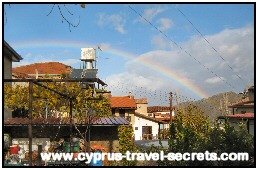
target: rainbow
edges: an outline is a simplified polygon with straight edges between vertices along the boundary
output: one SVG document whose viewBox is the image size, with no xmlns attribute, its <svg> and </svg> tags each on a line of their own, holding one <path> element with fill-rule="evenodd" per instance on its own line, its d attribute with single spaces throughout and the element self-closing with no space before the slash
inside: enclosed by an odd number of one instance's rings
<svg viewBox="0 0 258 170">
<path fill-rule="evenodd" d="M 174 81 L 178 83 L 196 95 L 201 98 L 208 98 L 208 95 L 193 83 L 186 79 L 185 79 L 172 69 L 170 68 L 166 68 L 156 63 L 144 56 L 137 57 L 136 55 L 123 51 L 115 49 L 109 48 L 107 49 L 103 49 L 103 52 L 108 54 L 113 55 L 124 58 L 124 59 L 133 61 L 149 69 L 153 70 Z M 90 47 L 97 48 L 97 47 L 96 43 L 95 45 L 91 43 L 76 41 L 32 41 L 28 42 L 17 42 L 13 44 L 11 44 L 17 52 L 17 50 L 25 49 L 50 47 L 59 48 L 57 47 L 64 48 L 75 48 L 79 50 L 84 47 Z"/>
</svg>

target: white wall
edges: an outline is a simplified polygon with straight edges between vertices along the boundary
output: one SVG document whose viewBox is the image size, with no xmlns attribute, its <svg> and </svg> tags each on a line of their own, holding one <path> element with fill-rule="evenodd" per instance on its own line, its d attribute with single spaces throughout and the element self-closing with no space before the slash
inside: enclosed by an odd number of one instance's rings
<svg viewBox="0 0 258 170">
<path fill-rule="evenodd" d="M 134 130 L 135 138 L 135 140 L 142 140 L 142 126 L 152 126 L 152 135 L 154 136 L 158 136 L 159 126 L 160 125 L 156 122 L 146 119 L 141 117 L 135 116 L 135 122 L 133 126 Z M 138 130 L 135 130 L 135 127 L 138 127 Z"/>
<path fill-rule="evenodd" d="M 48 148 L 50 147 L 50 138 L 33 138 L 32 141 L 32 151 L 38 151 L 38 145 L 42 145 L 42 149 L 43 151 Z M 29 138 L 13 138 L 12 140 L 12 144 L 16 144 L 15 140 L 16 141 L 17 141 L 19 146 L 24 148 L 26 152 L 27 149 L 28 151 L 29 143 Z"/>
</svg>

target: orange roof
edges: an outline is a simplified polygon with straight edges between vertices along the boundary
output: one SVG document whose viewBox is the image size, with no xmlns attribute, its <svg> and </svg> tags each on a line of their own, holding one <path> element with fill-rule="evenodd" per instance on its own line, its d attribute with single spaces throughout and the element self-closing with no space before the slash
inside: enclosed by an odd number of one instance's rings
<svg viewBox="0 0 258 170">
<path fill-rule="evenodd" d="M 19 67 L 17 67 L 12 69 L 12 72 L 16 72 L 28 74 L 36 74 L 36 71 L 35 71 L 37 68 L 38 74 L 65 74 L 70 73 L 71 69 L 68 68 L 72 68 L 71 67 L 62 63 L 56 62 L 47 62 L 43 63 L 36 63 Z"/>
<path fill-rule="evenodd" d="M 158 112 L 169 112 L 170 110 L 170 106 L 151 106 L 147 108 L 147 112 L 149 113 Z M 174 110 L 175 108 L 173 105 L 172 109 Z"/>
<path fill-rule="evenodd" d="M 232 118 L 247 119 L 254 119 L 254 113 L 246 113 L 244 114 L 238 114 L 223 116 L 218 117 L 220 118 Z"/>
<path fill-rule="evenodd" d="M 249 98 L 248 101 L 241 101 L 237 103 L 234 103 L 228 106 L 228 107 L 233 108 L 234 108 L 241 107 L 239 108 L 244 107 L 254 107 L 254 102 L 253 101 L 249 101 Z"/>
<path fill-rule="evenodd" d="M 112 97 L 110 98 L 111 108 L 129 108 L 136 109 L 137 107 L 136 103 L 134 98 L 129 96 L 122 96 L 118 97 Z"/>
</svg>

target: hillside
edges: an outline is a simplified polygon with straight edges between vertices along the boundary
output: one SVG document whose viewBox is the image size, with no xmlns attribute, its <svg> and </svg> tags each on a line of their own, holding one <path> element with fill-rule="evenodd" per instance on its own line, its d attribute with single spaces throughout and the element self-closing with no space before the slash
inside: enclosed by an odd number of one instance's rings
<svg viewBox="0 0 258 170">
<path fill-rule="evenodd" d="M 209 116 L 211 119 L 212 120 L 216 119 L 218 116 L 227 114 L 229 112 L 230 114 L 230 111 L 228 111 L 227 106 L 238 101 L 242 98 L 242 95 L 234 93 L 235 92 L 229 92 L 225 93 L 220 93 L 209 98 L 191 102 L 184 102 L 179 104 L 179 108 L 185 108 L 187 105 L 192 104 L 197 106 L 202 110 L 204 111 L 205 115 Z M 178 106 L 177 107 L 178 109 Z"/>
</svg>

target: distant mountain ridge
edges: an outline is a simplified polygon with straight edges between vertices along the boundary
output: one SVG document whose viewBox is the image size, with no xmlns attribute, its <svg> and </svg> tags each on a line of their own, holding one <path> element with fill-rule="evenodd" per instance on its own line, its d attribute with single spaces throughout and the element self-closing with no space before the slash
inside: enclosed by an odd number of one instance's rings
<svg viewBox="0 0 258 170">
<path fill-rule="evenodd" d="M 218 116 L 228 114 L 230 113 L 230 110 L 228 110 L 228 106 L 233 103 L 240 101 L 242 99 L 242 95 L 234 92 L 226 92 L 224 93 L 220 93 L 210 97 L 209 98 L 196 101 L 192 101 L 180 103 L 178 107 L 178 105 L 175 107 L 179 108 L 185 108 L 190 104 L 198 106 L 203 112 L 204 110 L 204 114 L 210 117 L 211 120 L 215 120 Z"/>
</svg>

